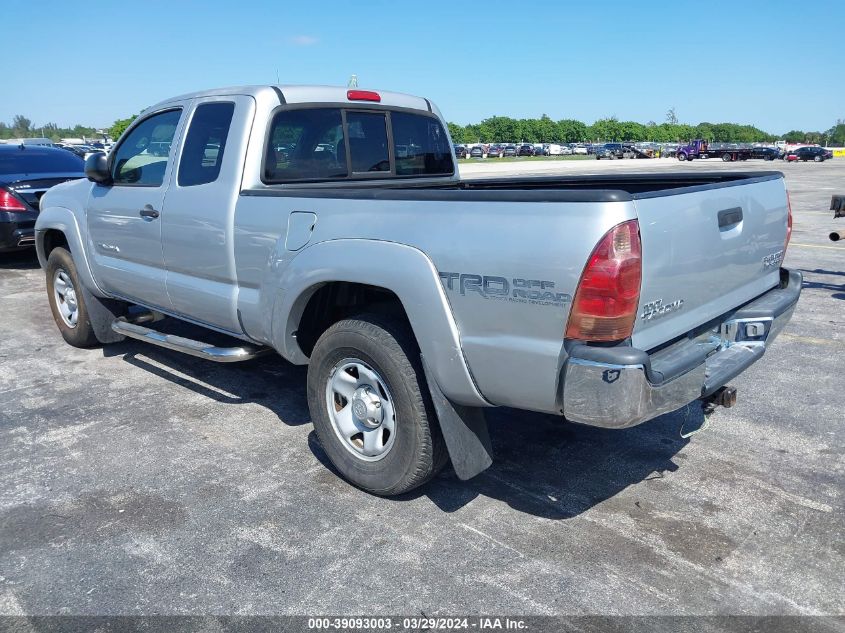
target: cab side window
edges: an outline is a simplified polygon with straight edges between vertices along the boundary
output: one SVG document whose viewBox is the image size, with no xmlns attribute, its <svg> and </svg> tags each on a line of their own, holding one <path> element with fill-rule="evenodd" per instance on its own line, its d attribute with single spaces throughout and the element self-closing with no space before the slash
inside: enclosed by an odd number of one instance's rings
<svg viewBox="0 0 845 633">
<path fill-rule="evenodd" d="M 215 102 L 198 105 L 194 113 L 185 140 L 178 171 L 178 185 L 183 187 L 210 183 L 216 181 L 219 175 L 228 135 L 234 112 L 234 102 Z"/>
<path fill-rule="evenodd" d="M 160 186 L 163 182 L 172 143 L 182 110 L 177 109 L 158 113 L 144 120 L 134 128 L 115 151 L 113 162 L 113 181 L 114 185 Z"/>
</svg>

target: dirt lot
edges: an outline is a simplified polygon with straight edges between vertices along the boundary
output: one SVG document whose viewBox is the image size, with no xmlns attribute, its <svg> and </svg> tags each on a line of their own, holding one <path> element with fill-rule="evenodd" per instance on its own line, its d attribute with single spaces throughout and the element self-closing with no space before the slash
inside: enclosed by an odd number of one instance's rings
<svg viewBox="0 0 845 633">
<path fill-rule="evenodd" d="M 305 369 L 271 357 L 238 366 L 221 366 L 133 342 L 86 351 L 70 348 L 61 340 L 47 307 L 43 278 L 33 254 L 0 257 L 0 614 L 276 613 L 307 614 L 842 614 L 845 541 L 843 537 L 845 321 L 845 247 L 827 241 L 828 231 L 845 225 L 828 211 L 831 193 L 845 193 L 845 159 L 820 164 L 744 163 L 653 161 L 564 161 L 466 165 L 463 173 L 584 173 L 614 170 L 782 169 L 787 176 L 796 227 L 786 263 L 805 272 L 805 289 L 793 320 L 762 361 L 737 380 L 739 403 L 714 415 L 710 428 L 686 441 L 678 435 L 685 418 L 700 415 L 695 408 L 683 409 L 627 431 L 584 428 L 553 417 L 500 409 L 490 414 L 496 460 L 492 468 L 472 481 L 460 482 L 449 469 L 416 494 L 389 500 L 370 496 L 341 481 L 329 468 L 311 429 L 305 398 Z"/>
</svg>

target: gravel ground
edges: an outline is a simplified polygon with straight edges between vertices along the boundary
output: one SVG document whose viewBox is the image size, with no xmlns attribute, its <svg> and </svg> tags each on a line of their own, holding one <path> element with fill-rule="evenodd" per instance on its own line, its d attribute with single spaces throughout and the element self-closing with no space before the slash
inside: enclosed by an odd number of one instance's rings
<svg viewBox="0 0 845 633">
<path fill-rule="evenodd" d="M 4 614 L 516 614 L 844 614 L 841 570 L 845 569 L 842 381 L 845 365 L 845 247 L 827 241 L 828 231 L 845 225 L 828 211 L 831 193 L 845 193 L 845 159 L 820 164 L 746 163 L 741 170 L 783 169 L 792 195 L 795 229 L 786 264 L 805 272 L 805 290 L 792 322 L 759 364 L 737 379 L 738 405 L 714 414 L 710 428 L 687 441 L 678 435 L 684 419 L 701 415 L 695 408 L 682 409 L 630 430 L 610 431 L 581 427 L 552 417 L 499 408 L 489 415 L 496 457 L 493 467 L 472 481 L 462 483 L 448 469 L 426 488 L 396 500 L 372 497 L 348 485 L 331 471 L 311 429 L 305 398 L 305 369 L 271 357 L 236 366 L 220 366 L 131 341 L 95 350 L 75 350 L 62 342 L 47 307 L 43 276 L 33 255 L 0 255 L 0 611 Z M 650 161 L 481 162 L 461 167 L 467 177 L 496 173 L 606 173 L 610 171 L 738 169 L 714 160 L 684 165 L 667 159 Z"/>
</svg>

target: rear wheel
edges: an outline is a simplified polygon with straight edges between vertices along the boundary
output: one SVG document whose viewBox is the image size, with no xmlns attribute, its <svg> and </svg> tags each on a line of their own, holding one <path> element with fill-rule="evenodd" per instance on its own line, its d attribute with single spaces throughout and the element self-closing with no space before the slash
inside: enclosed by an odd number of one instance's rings
<svg viewBox="0 0 845 633">
<path fill-rule="evenodd" d="M 725 162 L 730 162 L 731 160 L 731 155 L 729 154 L 723 154 L 722 156 L 722 160 Z"/>
<path fill-rule="evenodd" d="M 818 155 L 814 157 L 814 161 L 817 162 L 821 162 L 823 161 L 823 157 L 819 155 Z"/>
<path fill-rule="evenodd" d="M 56 247 L 49 254 L 46 269 L 46 281 L 49 304 L 56 324 L 64 340 L 72 346 L 83 348 L 90 347 L 98 344 L 89 316 L 78 274 L 70 252 L 62 247 Z"/>
<path fill-rule="evenodd" d="M 424 484 L 446 464 L 448 456 L 428 392 L 417 346 L 409 327 L 404 323 L 377 315 L 364 315 L 335 323 L 321 336 L 314 347 L 308 372 L 308 404 L 316 433 L 330 460 L 344 478 L 360 488 L 379 495 L 398 495 Z"/>
</svg>

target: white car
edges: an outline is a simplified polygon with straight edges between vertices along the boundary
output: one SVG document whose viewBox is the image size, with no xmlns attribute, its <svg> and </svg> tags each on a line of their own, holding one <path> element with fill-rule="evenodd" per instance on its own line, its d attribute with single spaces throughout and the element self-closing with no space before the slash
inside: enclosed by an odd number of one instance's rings
<svg viewBox="0 0 845 633">
<path fill-rule="evenodd" d="M 572 148 L 572 154 L 575 155 L 587 155 L 588 153 L 587 149 L 585 146 L 581 145 L 577 145 Z"/>
</svg>

